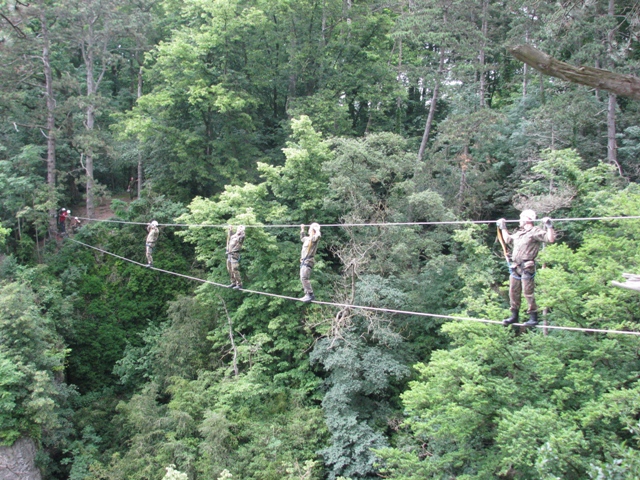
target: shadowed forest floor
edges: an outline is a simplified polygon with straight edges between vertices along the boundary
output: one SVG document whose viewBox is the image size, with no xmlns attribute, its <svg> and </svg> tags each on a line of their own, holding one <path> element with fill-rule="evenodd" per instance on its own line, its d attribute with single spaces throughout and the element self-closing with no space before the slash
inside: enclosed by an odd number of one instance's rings
<svg viewBox="0 0 640 480">
<path fill-rule="evenodd" d="M 110 207 L 112 199 L 117 199 L 127 203 L 131 202 L 130 196 L 127 192 L 123 192 L 111 196 L 100 203 L 94 208 L 94 213 L 93 218 L 97 220 L 103 220 L 111 218 L 114 215 Z M 74 205 L 70 207 L 73 216 L 84 217 L 86 218 L 86 204 L 82 203 L 83 204 Z"/>
</svg>

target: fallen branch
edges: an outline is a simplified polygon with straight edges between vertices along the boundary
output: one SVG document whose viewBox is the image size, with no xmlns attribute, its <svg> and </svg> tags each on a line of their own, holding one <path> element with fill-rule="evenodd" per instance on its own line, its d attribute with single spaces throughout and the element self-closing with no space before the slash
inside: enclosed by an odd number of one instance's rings
<svg viewBox="0 0 640 480">
<path fill-rule="evenodd" d="M 508 49 L 514 57 L 546 75 L 553 76 L 571 82 L 611 92 L 615 94 L 629 97 L 640 101 L 640 78 L 634 76 L 616 73 L 606 70 L 585 66 L 575 66 L 558 60 L 528 44 L 523 44 Z"/>
</svg>

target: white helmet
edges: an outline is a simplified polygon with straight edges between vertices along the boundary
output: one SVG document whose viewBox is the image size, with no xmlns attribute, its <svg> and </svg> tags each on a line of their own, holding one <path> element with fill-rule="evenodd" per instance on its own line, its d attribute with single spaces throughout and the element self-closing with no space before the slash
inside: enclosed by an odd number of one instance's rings
<svg viewBox="0 0 640 480">
<path fill-rule="evenodd" d="M 153 227 L 157 227 L 158 226 L 158 222 L 154 220 L 149 224 Z"/>
<path fill-rule="evenodd" d="M 240 232 L 244 232 L 245 230 L 245 226 L 243 225 L 239 225 L 237 228 L 236 232 L 238 233 Z"/>
<path fill-rule="evenodd" d="M 310 224 L 309 231 L 309 235 L 313 231 L 320 233 L 320 226 L 319 224 L 314 222 L 315 223 Z"/>
<path fill-rule="evenodd" d="M 521 212 L 520 217 L 520 226 L 522 226 L 526 223 L 528 222 L 532 222 L 536 220 L 536 212 L 530 209 L 526 209 Z"/>
</svg>

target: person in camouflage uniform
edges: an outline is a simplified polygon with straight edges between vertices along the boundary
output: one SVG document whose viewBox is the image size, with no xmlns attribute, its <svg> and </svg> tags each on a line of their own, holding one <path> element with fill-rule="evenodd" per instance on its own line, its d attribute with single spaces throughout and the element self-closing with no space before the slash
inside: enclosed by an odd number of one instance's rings
<svg viewBox="0 0 640 480">
<path fill-rule="evenodd" d="M 300 300 L 306 303 L 314 300 L 315 298 L 310 281 L 311 272 L 315 262 L 314 258 L 318 247 L 319 240 L 321 236 L 319 223 L 312 223 L 309 228 L 308 235 L 305 236 L 304 225 L 301 225 L 300 238 L 303 243 L 300 262 L 300 277 L 305 295 Z"/>
<path fill-rule="evenodd" d="M 233 227 L 229 227 L 226 253 L 227 255 L 227 269 L 230 275 L 231 281 L 230 287 L 238 290 L 242 288 L 242 282 L 239 270 L 240 251 L 241 251 L 245 237 L 245 226 L 239 225 L 235 234 L 233 234 Z"/>
<path fill-rule="evenodd" d="M 130 196 L 130 200 L 132 200 L 135 198 L 133 197 L 137 195 L 137 189 L 138 179 L 132 176 L 131 175 L 127 188 L 127 192 L 128 192 Z"/>
<path fill-rule="evenodd" d="M 152 254 L 159 235 L 158 222 L 154 220 L 150 223 L 147 227 L 148 234 L 146 240 L 146 257 L 148 262 L 147 267 L 153 267 L 153 261 Z"/>
<path fill-rule="evenodd" d="M 529 316 L 526 326 L 535 326 L 538 322 L 538 309 L 535 299 L 534 292 L 535 260 L 543 243 L 555 243 L 556 235 L 550 218 L 546 217 L 541 220 L 544 228 L 534 227 L 533 222 L 537 219 L 534 210 L 524 210 L 520 216 L 520 228 L 511 234 L 507 231 L 505 219 L 499 219 L 496 224 L 501 231 L 505 243 L 513 245 L 510 266 L 510 283 L 509 292 L 511 316 L 503 321 L 504 326 L 518 322 L 521 303 L 521 295 L 523 291 L 528 304 L 527 312 Z"/>
<path fill-rule="evenodd" d="M 78 217 L 73 217 L 70 223 L 70 228 L 72 233 L 74 234 L 78 232 L 82 225 L 81 222 Z"/>
</svg>

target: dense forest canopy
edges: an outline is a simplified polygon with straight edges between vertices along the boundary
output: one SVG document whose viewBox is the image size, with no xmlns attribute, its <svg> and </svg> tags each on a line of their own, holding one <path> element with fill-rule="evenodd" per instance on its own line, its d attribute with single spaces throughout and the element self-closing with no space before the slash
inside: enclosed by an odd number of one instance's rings
<svg viewBox="0 0 640 480">
<path fill-rule="evenodd" d="M 638 336 L 584 332 L 580 328 L 640 332 L 639 293 L 610 286 L 626 272 L 640 273 L 640 220 L 561 221 L 568 218 L 640 216 L 640 102 L 600 83 L 586 85 L 544 74 L 513 56 L 514 47 L 535 49 L 568 69 L 640 78 L 640 8 L 634 0 L 417 0 L 382 3 L 372 0 L 136 0 L 0 0 L 0 452 L 26 437 L 38 446 L 37 466 L 45 479 L 437 479 L 619 479 L 640 477 L 640 361 Z M 516 218 L 526 208 L 553 219 L 558 239 L 540 251 L 535 283 L 541 323 L 579 330 L 520 329 L 449 319 L 459 317 L 502 321 L 509 313 L 509 272 L 493 221 Z M 317 299 L 340 305 L 307 304 L 192 281 L 160 270 L 227 284 L 227 229 L 195 225 L 248 225 L 239 265 L 245 288 L 292 297 L 301 297 L 299 226 L 312 224 L 379 224 L 372 226 L 323 227 L 311 279 Z M 145 268 L 145 225 L 155 219 L 161 226 L 151 268 Z M 62 234 L 56 219 L 63 206 L 82 222 Z M 350 308 L 348 304 L 434 314 L 430 317 Z"/>
</svg>

